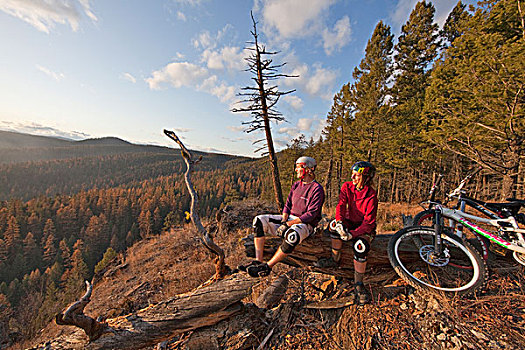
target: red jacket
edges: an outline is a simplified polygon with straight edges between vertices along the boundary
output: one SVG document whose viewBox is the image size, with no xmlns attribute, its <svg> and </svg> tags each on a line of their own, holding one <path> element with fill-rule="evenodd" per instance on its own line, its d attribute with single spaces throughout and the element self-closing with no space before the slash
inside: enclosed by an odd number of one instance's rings
<svg viewBox="0 0 525 350">
<path fill-rule="evenodd" d="M 376 219 L 378 204 L 377 192 L 372 188 L 366 185 L 361 191 L 357 191 L 352 182 L 345 182 L 341 189 L 338 204 L 336 208 L 336 220 L 341 220 L 350 231 L 353 237 L 357 237 L 366 234 L 375 235 L 376 225 Z"/>
</svg>

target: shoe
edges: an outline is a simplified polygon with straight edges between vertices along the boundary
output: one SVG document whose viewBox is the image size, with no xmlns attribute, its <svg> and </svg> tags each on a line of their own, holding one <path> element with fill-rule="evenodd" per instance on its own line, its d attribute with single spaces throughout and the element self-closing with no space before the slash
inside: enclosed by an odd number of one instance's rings
<svg viewBox="0 0 525 350">
<path fill-rule="evenodd" d="M 337 262 L 332 258 L 334 257 L 331 257 L 327 258 L 322 258 L 318 260 L 318 261 L 314 263 L 314 266 L 320 268 L 335 268 L 339 266 Z"/>
<path fill-rule="evenodd" d="M 254 260 L 249 263 L 250 264 L 243 265 L 239 265 L 238 268 L 240 271 L 247 272 L 248 267 L 257 265 L 262 264 L 261 262 L 257 260 Z"/>
<path fill-rule="evenodd" d="M 271 269 L 268 264 L 264 263 L 259 263 L 259 264 L 248 266 L 247 269 L 248 274 L 252 277 L 264 277 L 269 275 L 271 271 Z"/>
<path fill-rule="evenodd" d="M 359 282 L 355 284 L 354 294 L 355 298 L 355 302 L 356 304 L 361 306 L 366 304 L 370 302 L 370 298 L 369 294 L 364 285 L 362 282 Z"/>
</svg>

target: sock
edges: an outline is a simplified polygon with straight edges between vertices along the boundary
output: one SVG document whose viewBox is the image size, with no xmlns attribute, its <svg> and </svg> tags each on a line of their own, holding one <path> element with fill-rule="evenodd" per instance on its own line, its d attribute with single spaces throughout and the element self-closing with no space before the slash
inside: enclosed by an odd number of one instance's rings
<svg viewBox="0 0 525 350">
<path fill-rule="evenodd" d="M 340 249 L 336 249 L 332 248 L 332 256 L 333 260 L 338 264 L 341 258 L 341 254 Z"/>
<path fill-rule="evenodd" d="M 363 281 L 364 273 L 362 273 L 355 271 L 354 274 L 354 283 L 363 283 Z"/>
</svg>

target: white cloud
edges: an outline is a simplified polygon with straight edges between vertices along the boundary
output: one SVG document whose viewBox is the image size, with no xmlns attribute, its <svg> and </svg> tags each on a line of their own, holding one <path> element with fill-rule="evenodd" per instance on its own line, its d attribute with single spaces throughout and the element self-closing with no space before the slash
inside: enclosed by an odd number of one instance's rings
<svg viewBox="0 0 525 350">
<path fill-rule="evenodd" d="M 0 0 L 0 10 L 5 12 L 10 15 L 18 18 L 28 23 L 42 32 L 49 33 L 56 23 L 61 24 L 68 24 L 73 31 L 77 31 L 83 15 L 87 16 L 93 21 L 97 21 L 97 18 L 90 8 L 90 0 Z"/>
<path fill-rule="evenodd" d="M 323 14 L 336 0 L 309 0 L 306 5 L 305 0 L 262 0 L 262 7 L 261 9 L 263 17 L 265 31 L 277 30 L 280 37 L 284 39 L 308 36 L 320 28 Z M 256 4 L 256 8 L 259 8 L 261 4 Z"/>
<path fill-rule="evenodd" d="M 240 71 L 244 68 L 246 64 L 244 60 L 247 54 L 242 48 L 236 47 L 226 46 L 221 49 L 216 51 L 209 49 L 203 50 L 201 57 L 202 62 L 205 62 L 209 69 L 221 70 L 226 69 L 231 70 Z"/>
<path fill-rule="evenodd" d="M 197 38 L 193 39 L 193 46 L 196 48 L 200 48 L 198 47 L 204 48 L 215 47 L 214 40 L 213 40 L 209 31 L 204 31 L 199 34 Z"/>
<path fill-rule="evenodd" d="M 181 53 L 177 52 L 175 55 L 175 59 L 181 60 L 182 58 L 183 60 L 185 56 Z"/>
<path fill-rule="evenodd" d="M 193 45 L 195 48 L 208 49 L 213 49 L 217 47 L 217 43 L 224 39 L 227 34 L 234 27 L 230 24 L 226 24 L 222 29 L 218 30 L 216 34 L 212 35 L 209 31 L 204 31 L 200 33 L 197 37 L 192 40 Z"/>
<path fill-rule="evenodd" d="M 234 132 L 245 132 L 243 131 L 247 128 L 243 126 L 227 126 L 227 129 Z"/>
<path fill-rule="evenodd" d="M 351 36 L 351 30 L 349 16 L 345 16 L 335 23 L 333 30 L 325 28 L 322 35 L 323 39 L 323 46 L 326 54 L 331 55 L 335 50 L 339 50 L 343 47 L 350 42 Z"/>
<path fill-rule="evenodd" d="M 301 112 L 304 106 L 304 102 L 302 99 L 295 95 L 286 95 L 283 97 L 283 101 L 289 105 L 294 112 Z"/>
<path fill-rule="evenodd" d="M 186 19 L 186 16 L 181 11 L 177 11 L 177 17 L 178 19 L 184 21 L 185 23 Z"/>
<path fill-rule="evenodd" d="M 129 81 L 133 83 L 136 83 L 136 79 L 132 74 L 125 72 L 127 73 L 122 73 L 121 78 L 125 80 Z"/>
<path fill-rule="evenodd" d="M 168 84 L 176 88 L 179 88 L 183 86 L 194 87 L 206 79 L 208 74 L 207 70 L 204 68 L 188 62 L 175 62 L 169 64 L 160 70 L 155 71 L 152 73 L 152 77 L 145 79 L 151 89 L 157 90 L 162 88 L 163 85 Z"/>
<path fill-rule="evenodd" d="M 217 77 L 218 76 L 213 75 L 208 78 L 199 86 L 197 86 L 197 89 L 211 94 L 219 98 L 220 101 L 224 103 L 231 103 L 235 98 L 236 88 L 232 86 L 229 86 L 223 82 L 220 82 Z"/>
<path fill-rule="evenodd" d="M 292 75 L 297 75 L 299 78 L 287 79 L 282 81 L 283 85 L 291 87 L 297 87 L 305 91 L 312 96 L 317 96 L 329 100 L 333 98 L 333 87 L 337 78 L 338 72 L 324 67 L 319 63 L 314 64 L 312 68 L 303 63 L 295 63 L 294 65 L 290 65 L 291 71 L 286 73 Z"/>
<path fill-rule="evenodd" d="M 221 102 L 226 103 L 232 102 L 235 98 L 236 88 L 228 85 L 224 82 L 220 81 L 216 75 L 210 75 L 209 71 L 205 68 L 188 62 L 175 62 L 169 64 L 163 68 L 153 72 L 150 78 L 145 79 L 151 90 L 158 90 L 164 88 L 167 84 L 176 88 L 187 87 L 200 91 L 205 92 L 218 97 Z"/>
<path fill-rule="evenodd" d="M 62 73 L 58 73 L 54 72 L 47 68 L 39 65 L 36 65 L 36 68 L 48 76 L 57 81 L 63 80 L 62 79 L 66 76 Z"/>
<path fill-rule="evenodd" d="M 87 138 L 91 136 L 89 134 L 73 131 L 64 131 L 53 127 L 47 126 L 33 122 L 22 122 L 0 121 L 0 129 L 2 130 L 37 135 L 54 137 L 65 138 L 75 140 L 79 140 Z"/>
<path fill-rule="evenodd" d="M 309 131 L 311 128 L 313 120 L 310 118 L 300 118 L 297 123 L 297 128 L 302 131 Z"/>
</svg>

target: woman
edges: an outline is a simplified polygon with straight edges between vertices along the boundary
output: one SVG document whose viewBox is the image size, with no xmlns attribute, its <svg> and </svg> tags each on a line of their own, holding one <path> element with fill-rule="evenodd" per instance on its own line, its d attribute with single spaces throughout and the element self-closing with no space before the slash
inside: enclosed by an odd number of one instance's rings
<svg viewBox="0 0 525 350">
<path fill-rule="evenodd" d="M 368 303 L 370 298 L 363 284 L 363 278 L 365 273 L 367 257 L 371 243 L 376 233 L 376 217 L 378 205 L 377 192 L 371 186 L 376 170 L 371 163 L 364 161 L 358 161 L 352 167 L 351 181 L 345 182 L 341 189 L 338 204 L 336 208 L 336 219 L 329 224 L 332 232 L 331 238 L 332 252 L 332 257 L 319 260 L 316 266 L 321 267 L 338 267 L 340 260 L 343 241 L 350 241 L 354 254 L 354 280 L 355 286 L 354 290 L 356 301 L 360 305 Z"/>
</svg>

